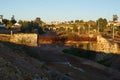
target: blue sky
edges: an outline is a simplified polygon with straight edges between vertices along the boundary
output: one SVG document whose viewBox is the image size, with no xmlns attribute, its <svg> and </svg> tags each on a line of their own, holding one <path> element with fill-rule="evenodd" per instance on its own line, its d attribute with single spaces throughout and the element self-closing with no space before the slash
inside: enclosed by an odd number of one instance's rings
<svg viewBox="0 0 120 80">
<path fill-rule="evenodd" d="M 12 15 L 15 15 L 15 18 L 18 20 L 33 20 L 37 17 L 40 17 L 43 21 L 47 22 L 52 21 L 62 21 L 75 20 L 77 19 L 82 20 L 80 19 L 87 20 L 96 20 L 101 17 L 103 18 L 107 18 L 108 20 L 112 20 L 112 18 L 113 14 L 117 14 L 120 18 L 120 0 L 1 0 L 0 3 L 1 3 L 0 8 L 0 14 L 4 15 L 4 18 L 10 19 Z"/>
</svg>

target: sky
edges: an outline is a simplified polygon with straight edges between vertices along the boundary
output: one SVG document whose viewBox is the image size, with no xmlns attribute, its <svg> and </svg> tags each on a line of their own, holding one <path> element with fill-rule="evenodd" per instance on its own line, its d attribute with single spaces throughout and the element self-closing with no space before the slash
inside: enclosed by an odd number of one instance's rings
<svg viewBox="0 0 120 80">
<path fill-rule="evenodd" d="M 106 18 L 108 20 L 112 20 L 112 18 L 114 14 L 118 15 L 119 18 L 120 16 L 120 0 L 1 0 L 0 3 L 0 15 L 4 15 L 2 16 L 6 19 L 11 19 L 12 15 L 14 15 L 16 20 L 33 20 L 37 17 L 40 17 L 44 22 L 57 21 L 63 21 L 80 20 L 87 20 L 85 21 L 92 20 L 97 20 L 99 18 Z"/>
</svg>

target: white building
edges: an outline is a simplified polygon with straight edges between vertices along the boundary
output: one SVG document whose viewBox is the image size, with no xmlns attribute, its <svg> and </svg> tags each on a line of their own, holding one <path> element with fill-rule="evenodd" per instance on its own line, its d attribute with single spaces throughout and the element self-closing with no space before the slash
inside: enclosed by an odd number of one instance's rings
<svg viewBox="0 0 120 80">
<path fill-rule="evenodd" d="M 16 23 L 11 27 L 14 28 L 20 28 L 21 26 L 21 24 L 17 23 Z"/>
<path fill-rule="evenodd" d="M 120 26 L 120 22 L 113 23 L 113 21 L 109 21 L 107 25 L 108 26 L 114 26 L 116 23 L 116 26 Z"/>
<path fill-rule="evenodd" d="M 2 23 L 3 17 L 3 15 L 0 15 L 0 23 Z"/>
<path fill-rule="evenodd" d="M 46 22 L 46 24 L 53 25 L 51 24 L 56 25 L 57 25 L 61 23 L 62 22 L 56 21 L 52 21 L 50 22 Z"/>
</svg>

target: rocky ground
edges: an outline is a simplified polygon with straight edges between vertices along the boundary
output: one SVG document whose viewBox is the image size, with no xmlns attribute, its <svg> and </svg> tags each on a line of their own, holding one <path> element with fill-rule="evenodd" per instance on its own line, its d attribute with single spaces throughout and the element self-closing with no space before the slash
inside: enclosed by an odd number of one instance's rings
<svg viewBox="0 0 120 80">
<path fill-rule="evenodd" d="M 40 47 L 34 48 L 29 49 L 28 51 L 32 52 L 33 50 L 35 54 L 36 52 L 39 57 L 38 60 L 40 61 L 44 61 L 48 68 L 53 69 L 62 73 L 63 74 L 64 74 L 70 77 L 74 80 L 97 80 L 95 79 L 100 80 L 113 80 L 117 79 L 119 80 L 120 78 L 119 79 L 120 72 L 118 71 L 104 66 L 89 60 L 76 57 L 71 55 L 65 54 L 60 51 L 61 50 L 64 48 L 70 48 L 68 47 L 63 47 L 60 45 L 61 46 L 51 45 L 41 45 Z"/>
<path fill-rule="evenodd" d="M 62 49 L 66 48 L 70 48 L 68 47 L 63 47 L 61 44 L 60 46 L 54 45 L 42 45 L 38 47 L 28 47 L 28 46 L 12 44 L 13 43 L 0 42 L 0 80 L 120 80 L 120 72 L 119 72 L 116 70 L 109 68 L 106 67 L 97 63 L 84 59 L 80 58 L 70 55 L 62 53 Z"/>
<path fill-rule="evenodd" d="M 8 38 L 4 38 L 5 35 L 0 35 L 0 40 L 3 40 L 1 41 L 0 42 L 0 80 L 120 80 L 120 73 L 115 67 L 114 69 L 106 67 L 105 66 L 92 61 L 74 56 L 73 55 L 65 54 L 61 51 L 64 49 L 66 49 L 70 48 L 63 45 L 54 45 L 56 44 L 48 45 L 40 45 L 36 47 L 31 47 L 23 45 L 13 44 L 14 43 L 4 42 Z M 115 62 L 118 63 L 120 62 Z M 113 66 L 115 65 L 114 63 Z M 113 60 L 115 60 L 114 58 Z"/>
</svg>

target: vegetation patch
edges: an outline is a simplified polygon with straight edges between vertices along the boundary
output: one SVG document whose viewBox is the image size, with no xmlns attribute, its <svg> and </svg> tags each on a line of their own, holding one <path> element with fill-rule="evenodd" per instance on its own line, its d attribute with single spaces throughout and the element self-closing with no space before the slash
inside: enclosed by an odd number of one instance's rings
<svg viewBox="0 0 120 80">
<path fill-rule="evenodd" d="M 72 49 L 64 49 L 63 52 L 65 53 L 74 55 L 80 57 L 90 59 L 90 53 L 85 51 L 83 51 L 80 49 L 74 48 L 70 48 Z"/>
<path fill-rule="evenodd" d="M 104 59 L 96 62 L 98 62 L 98 63 L 106 66 L 109 67 L 111 66 L 111 63 L 107 63 L 108 60 L 109 62 L 110 58 L 106 58 L 108 59 Z"/>
<path fill-rule="evenodd" d="M 95 60 L 96 56 L 96 54 L 98 54 L 97 52 L 91 51 L 87 50 L 89 51 L 85 50 L 84 50 L 76 48 L 73 48 L 69 49 L 65 49 L 62 51 L 66 54 L 69 54 L 79 57 L 92 60 L 92 61 L 96 61 L 98 63 L 106 66 L 109 67 L 111 66 L 111 62 L 109 62 L 110 58 L 105 58 L 101 60 L 97 61 Z M 100 54 L 102 54 L 102 53 L 98 53 Z"/>
</svg>

